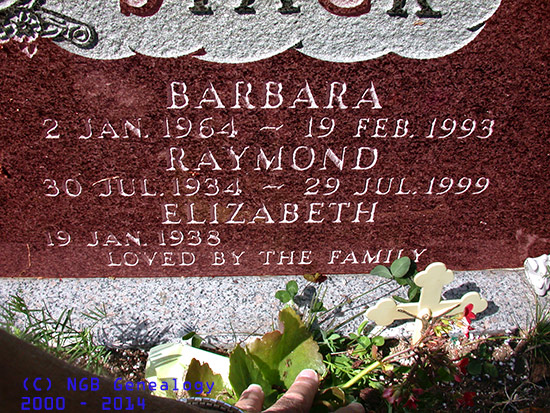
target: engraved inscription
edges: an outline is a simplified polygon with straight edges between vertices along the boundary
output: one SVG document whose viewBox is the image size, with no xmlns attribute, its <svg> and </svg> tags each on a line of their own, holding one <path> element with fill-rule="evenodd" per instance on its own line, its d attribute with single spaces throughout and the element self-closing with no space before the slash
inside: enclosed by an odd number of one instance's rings
<svg viewBox="0 0 550 413">
<path fill-rule="evenodd" d="M 406 199 L 411 208 L 432 199 L 462 200 L 473 199 L 491 191 L 494 177 L 458 170 L 441 170 L 428 174 L 412 169 L 389 175 L 382 167 L 391 157 L 387 145 L 419 144 L 431 147 L 450 142 L 476 144 L 488 142 L 494 137 L 496 126 L 493 118 L 435 116 L 414 121 L 402 116 L 376 115 L 385 107 L 373 81 L 352 89 L 343 81 L 331 81 L 323 91 L 311 87 L 308 81 L 291 85 L 271 80 L 256 84 L 237 79 L 232 85 L 197 84 L 192 88 L 183 80 L 168 82 L 164 117 L 150 117 L 146 115 L 121 118 L 97 118 L 91 114 L 71 123 L 81 127 L 66 127 L 66 121 L 50 116 L 41 120 L 43 141 L 55 145 L 68 141 L 89 148 L 156 148 L 156 168 L 127 173 L 123 165 L 113 165 L 116 174 L 102 173 L 81 178 L 81 171 L 43 176 L 43 197 L 61 202 L 86 198 L 104 206 L 125 202 L 133 208 L 156 212 L 156 221 L 145 227 L 135 224 L 79 231 L 61 226 L 45 232 L 45 245 L 50 249 L 84 248 L 99 252 L 106 268 L 213 268 L 217 270 L 253 265 L 264 267 L 314 268 L 318 266 L 368 268 L 407 255 L 418 262 L 430 251 L 422 244 L 407 248 L 385 247 L 366 244 L 362 246 L 330 245 L 328 250 L 297 248 L 291 243 L 281 248 L 281 240 L 263 241 L 261 246 L 244 249 L 233 242 L 234 234 L 273 228 L 281 231 L 319 227 L 336 229 L 340 227 L 367 233 L 386 220 L 396 199 Z M 263 111 L 279 113 L 267 125 L 249 128 L 250 118 Z M 282 115 L 298 110 L 312 114 L 293 121 Z M 343 112 L 351 114 L 352 122 L 341 120 Z"/>
</svg>

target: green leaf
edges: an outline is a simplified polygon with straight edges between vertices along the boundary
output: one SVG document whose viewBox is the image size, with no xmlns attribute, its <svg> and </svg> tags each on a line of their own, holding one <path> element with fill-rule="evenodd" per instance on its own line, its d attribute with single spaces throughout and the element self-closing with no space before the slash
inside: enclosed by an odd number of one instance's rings
<svg viewBox="0 0 550 413">
<path fill-rule="evenodd" d="M 408 297 L 410 301 L 412 301 L 416 299 L 419 295 L 421 290 L 419 286 L 414 285 L 410 287 L 408 291 Z"/>
<path fill-rule="evenodd" d="M 188 392 L 191 397 L 207 397 L 216 399 L 221 396 L 226 396 L 226 398 L 230 397 L 230 392 L 225 388 L 222 376 L 213 372 L 208 364 L 209 363 L 201 363 L 195 359 L 192 359 L 185 377 L 185 381 L 195 384 Z M 211 390 L 207 387 L 207 383 L 210 384 L 212 390 L 209 394 L 205 394 Z M 197 390 L 196 386 L 199 382 L 203 385 Z"/>
<path fill-rule="evenodd" d="M 320 391 L 316 394 L 311 411 L 325 411 L 330 412 L 340 407 L 342 407 L 346 404 L 346 400 L 345 393 L 340 388 L 336 387 L 332 387 Z"/>
<path fill-rule="evenodd" d="M 418 369 L 416 373 L 416 377 L 419 384 L 421 388 L 425 390 L 433 386 L 433 384 L 430 379 L 427 373 L 422 369 Z"/>
<path fill-rule="evenodd" d="M 483 362 L 477 359 L 470 359 L 470 360 L 467 366 L 467 371 L 472 375 L 476 376 L 481 374 L 483 365 Z"/>
<path fill-rule="evenodd" d="M 195 348 L 200 348 L 201 344 L 203 340 L 203 338 L 196 334 L 192 337 L 191 342 L 191 346 Z"/>
<path fill-rule="evenodd" d="M 498 370 L 496 366 L 493 364 L 489 362 L 485 362 L 483 366 L 483 371 L 493 378 L 497 378 L 499 374 L 498 375 Z"/>
<path fill-rule="evenodd" d="M 385 278 L 392 278 L 392 275 L 389 269 L 384 266 L 381 265 L 377 265 L 371 272 L 371 274 Z"/>
<path fill-rule="evenodd" d="M 275 331 L 265 334 L 261 339 L 257 339 L 247 345 L 248 353 L 255 363 L 260 369 L 265 378 L 273 385 L 284 385 L 287 389 L 292 384 L 300 371 L 307 368 L 315 370 L 321 375 L 325 373 L 325 368 L 318 344 L 314 341 L 307 327 L 302 323 L 301 319 L 292 308 L 288 307 L 280 311 L 279 318 L 284 326 L 284 332 Z"/>
<path fill-rule="evenodd" d="M 311 312 L 316 313 L 314 312 L 326 311 L 326 309 L 324 306 L 322 301 L 315 301 L 312 307 L 311 308 Z"/>
<path fill-rule="evenodd" d="M 272 404 L 276 399 L 276 392 L 265 378 L 257 365 L 253 361 L 243 348 L 239 344 L 230 355 L 229 380 L 234 390 L 239 398 L 244 390 L 246 390 L 251 383 L 257 384 L 261 386 L 265 395 L 265 400 L 272 400 Z"/>
<path fill-rule="evenodd" d="M 283 304 L 286 303 L 288 303 L 292 298 L 288 292 L 284 290 L 279 290 L 275 293 L 275 297 L 280 300 Z"/>
<path fill-rule="evenodd" d="M 401 278 L 406 275 L 409 270 L 411 263 L 411 262 L 410 258 L 406 257 L 402 257 L 394 261 L 391 265 L 390 269 L 393 276 L 393 277 L 397 278 Z"/>
<path fill-rule="evenodd" d="M 192 338 L 196 333 L 192 331 L 190 332 L 189 332 L 182 337 L 183 340 L 187 340 Z"/>
<path fill-rule="evenodd" d="M 371 346 L 372 342 L 370 338 L 364 336 L 360 336 L 358 340 L 359 344 L 365 348 L 366 349 L 367 349 Z"/>
<path fill-rule="evenodd" d="M 393 295 L 395 296 L 391 297 L 396 301 L 400 303 L 406 303 L 410 302 L 408 300 L 398 296 Z"/>
<path fill-rule="evenodd" d="M 378 347 L 380 347 L 384 345 L 385 344 L 385 340 L 384 337 L 380 336 L 377 336 L 372 339 L 372 340 L 374 344 Z"/>
<path fill-rule="evenodd" d="M 298 286 L 297 282 L 292 280 L 293 281 L 289 281 L 286 285 L 286 290 L 290 295 L 293 298 L 298 292 Z"/>
<path fill-rule="evenodd" d="M 441 366 L 437 371 L 437 375 L 440 380 L 447 382 L 451 382 L 453 381 L 453 377 L 449 369 L 449 368 Z"/>
<path fill-rule="evenodd" d="M 359 335 L 361 335 L 366 327 L 370 320 L 369 319 L 365 319 L 360 325 L 358 328 L 357 333 Z"/>
<path fill-rule="evenodd" d="M 195 348 L 200 348 L 200 346 L 203 340 L 204 339 L 194 332 L 190 332 L 188 333 L 181 338 L 184 340 L 191 340 L 191 346 Z"/>
</svg>

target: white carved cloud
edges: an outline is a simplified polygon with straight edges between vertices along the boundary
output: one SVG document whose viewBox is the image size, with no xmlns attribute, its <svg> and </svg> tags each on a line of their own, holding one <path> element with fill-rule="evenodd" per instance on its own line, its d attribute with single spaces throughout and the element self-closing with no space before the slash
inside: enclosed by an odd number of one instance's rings
<svg viewBox="0 0 550 413">
<path fill-rule="evenodd" d="M 346 17 L 334 15 L 325 10 L 316 0 L 295 0 L 294 5 L 302 7 L 299 14 L 282 15 L 276 11 L 281 5 L 280 0 L 258 0 L 253 4 L 257 14 L 239 15 L 234 10 L 242 0 L 210 0 L 209 4 L 215 13 L 210 16 L 197 16 L 188 12 L 193 0 L 165 0 L 159 11 L 151 17 L 126 16 L 121 13 L 118 0 L 48 0 L 44 7 L 64 14 L 93 26 L 99 34 L 99 44 L 91 50 L 79 49 L 66 42 L 60 46 L 80 55 L 98 59 L 119 59 L 138 53 L 156 57 L 178 57 L 203 49 L 207 52 L 199 59 L 223 63 L 237 63 L 255 61 L 276 55 L 300 43 L 299 51 L 314 58 L 335 62 L 351 62 L 369 60 L 392 52 L 408 58 L 425 59 L 441 57 L 456 51 L 474 39 L 483 28 L 483 22 L 493 15 L 500 5 L 500 0 L 430 0 L 431 7 L 444 13 L 441 18 L 419 18 L 414 13 L 420 8 L 415 0 L 408 0 L 406 6 L 409 14 L 407 18 L 391 17 L 385 12 L 392 7 L 393 0 L 373 0 L 371 12 L 357 17 Z"/>
</svg>

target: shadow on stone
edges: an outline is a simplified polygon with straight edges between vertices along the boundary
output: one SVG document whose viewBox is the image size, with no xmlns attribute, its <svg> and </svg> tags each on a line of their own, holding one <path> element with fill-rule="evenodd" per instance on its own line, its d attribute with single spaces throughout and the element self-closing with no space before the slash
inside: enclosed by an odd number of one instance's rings
<svg viewBox="0 0 550 413">
<path fill-rule="evenodd" d="M 136 320 L 127 324 L 115 324 L 109 327 L 109 332 L 104 327 L 101 331 L 100 337 L 107 347 L 119 349 L 136 348 L 147 351 L 153 347 L 165 341 L 164 338 L 173 326 L 170 325 L 162 329 L 155 327 L 151 327 L 149 320 Z M 182 326 L 182 336 L 191 331 L 193 331 L 191 326 L 186 325 Z"/>
<path fill-rule="evenodd" d="M 464 295 L 469 292 L 476 292 L 481 293 L 480 288 L 476 284 L 472 282 L 468 282 L 456 288 L 450 289 L 443 294 L 444 298 L 448 300 L 453 299 L 460 299 Z M 486 317 L 497 313 L 500 308 L 492 301 L 488 301 L 488 305 L 487 309 L 480 313 L 476 315 L 476 320 L 480 320 Z"/>
<path fill-rule="evenodd" d="M 450 289 L 443 293 L 443 297 L 448 300 L 455 299 L 459 299 L 465 294 L 469 292 L 476 292 L 480 293 L 480 288 L 476 284 L 472 282 L 468 282 L 457 287 Z"/>
<path fill-rule="evenodd" d="M 488 301 L 488 305 L 487 309 L 482 312 L 478 314 L 476 314 L 476 320 L 480 320 L 492 315 L 496 314 L 500 309 L 493 301 Z"/>
<path fill-rule="evenodd" d="M 294 301 L 297 305 L 301 307 L 304 306 L 308 306 L 313 298 L 316 292 L 316 288 L 313 286 L 306 286 L 303 291 L 302 294 L 297 295 L 294 297 Z"/>
</svg>

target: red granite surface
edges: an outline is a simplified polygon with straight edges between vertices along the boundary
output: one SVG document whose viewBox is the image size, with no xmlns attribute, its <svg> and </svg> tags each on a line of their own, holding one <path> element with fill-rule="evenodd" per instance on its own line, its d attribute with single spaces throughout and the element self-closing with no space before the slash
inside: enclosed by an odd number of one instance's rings
<svg viewBox="0 0 550 413">
<path fill-rule="evenodd" d="M 96 61 L 74 55 L 47 41 L 39 41 L 38 52 L 31 60 L 14 47 L 6 44 L 0 51 L 1 88 L 0 147 L 0 276 L 31 277 L 262 275 L 321 273 L 366 273 L 377 263 L 362 263 L 366 251 L 375 256 L 380 250 L 380 262 L 420 250 L 419 267 L 438 260 L 457 270 L 520 267 L 526 257 L 550 252 L 549 124 L 548 21 L 550 5 L 547 1 L 505 1 L 476 39 L 456 53 L 440 59 L 413 60 L 391 55 L 362 63 L 338 64 L 314 60 L 292 50 L 270 59 L 249 64 L 227 65 L 203 62 L 191 57 L 161 59 L 139 56 L 116 61 Z M 285 102 L 281 109 L 231 109 L 234 85 L 238 80 L 252 83 L 251 103 L 262 106 L 262 89 L 267 81 L 282 82 Z M 192 106 L 196 106 L 211 81 L 227 108 L 167 110 L 170 82 L 186 82 Z M 358 109 L 325 109 L 331 82 L 347 82 L 345 102 L 350 108 L 372 81 L 383 109 L 374 109 L 366 103 Z M 259 148 L 272 155 L 283 146 L 283 171 L 255 171 L 256 157 L 243 155 L 240 171 L 234 171 L 227 149 L 242 150 L 246 145 L 254 155 Z M 373 138 L 373 126 L 361 137 L 354 137 L 359 118 L 388 119 L 387 130 L 393 136 L 396 119 L 408 119 L 410 133 L 406 138 Z M 476 133 L 466 138 L 427 139 L 433 118 L 457 120 L 457 131 L 477 123 Z M 213 170 L 206 157 L 200 171 L 169 171 L 169 147 L 184 148 L 186 166 L 196 168 L 205 150 L 210 150 L 222 170 Z M 107 119 L 121 136 L 125 119 L 136 124 L 138 117 L 148 138 L 97 138 Z M 355 216 L 344 207 L 340 222 L 334 223 L 336 207 L 328 203 L 349 203 L 352 210 L 361 201 L 366 209 L 377 203 L 373 222 L 351 222 Z M 197 125 L 207 117 L 218 129 L 233 117 L 237 136 L 218 134 L 211 138 L 199 138 Z M 317 157 L 312 169 L 300 172 L 291 167 L 293 149 L 302 146 L 313 149 Z M 318 121 L 324 117 L 335 119 L 336 131 L 326 138 L 306 137 L 309 118 Z M 128 184 L 135 178 L 137 195 L 100 197 L 107 178 Z M 376 165 L 365 171 L 353 170 L 354 154 L 360 146 L 378 150 Z M 307 81 L 321 109 L 287 108 Z M 238 219 L 249 223 L 263 204 L 271 214 L 273 225 L 258 216 L 255 223 L 228 224 L 229 203 L 244 205 Z M 382 193 L 393 176 L 395 185 L 388 195 L 354 195 L 367 179 L 383 179 Z M 319 158 L 329 147 L 339 156 L 345 146 L 349 156 L 341 172 L 330 160 L 325 171 Z M 194 196 L 173 195 L 173 179 L 201 184 L 201 191 Z M 280 224 L 282 203 L 297 204 L 301 216 L 294 224 Z M 177 117 L 191 119 L 195 129 L 186 138 L 174 138 Z M 306 223 L 305 211 L 311 203 L 325 203 L 313 220 L 325 219 L 322 223 Z M 206 219 L 206 224 L 185 224 L 188 204 L 193 203 L 196 221 Z M 204 191 L 214 178 L 220 182 L 220 194 L 208 197 Z M 236 196 L 222 191 L 238 178 L 242 193 Z M 139 182 L 146 177 L 153 196 L 141 196 Z M 195 255 L 194 265 L 181 266 L 181 252 Z M 475 137 L 487 134 L 481 128 L 494 120 L 494 132 L 487 140 Z M 79 140 L 90 118 L 95 137 Z M 58 139 L 44 138 L 54 123 L 45 119 L 56 119 Z M 162 216 L 163 204 L 177 204 L 170 219 Z M 208 224 L 213 203 L 218 203 L 218 223 Z M 295 251 L 293 264 L 279 258 L 279 252 Z M 322 195 L 332 190 L 330 178 L 339 179 L 340 187 L 333 195 Z M 179 242 L 180 230 L 185 239 L 176 246 L 163 245 L 158 233 L 164 231 L 166 244 Z M 226 265 L 214 265 L 214 253 L 224 253 Z M 395 195 L 400 178 L 405 178 L 403 192 L 412 191 L 407 195 Z M 163 138 L 165 118 L 172 127 L 172 138 Z M 319 178 L 318 195 L 303 195 Z M 297 153 L 299 165 L 307 164 L 305 148 Z M 126 232 L 140 238 L 141 246 L 126 240 Z M 238 265 L 233 265 L 230 253 L 243 254 Z M 280 131 L 260 131 L 261 127 L 283 125 Z M 454 183 L 449 192 L 439 195 L 450 181 L 441 178 L 452 178 Z M 61 189 L 59 195 L 49 187 L 53 178 Z M 265 251 L 274 251 L 270 264 L 265 265 Z M 219 231 L 220 243 L 214 237 L 208 238 L 209 231 Z M 454 193 L 462 191 L 470 178 L 473 185 L 463 194 Z M 96 230 L 101 246 L 91 246 Z M 284 186 L 280 189 L 261 189 L 266 185 Z M 433 195 L 426 194 L 434 177 Z M 201 246 L 193 233 L 200 230 Z M 183 219 L 180 224 L 162 222 Z"/>
</svg>

